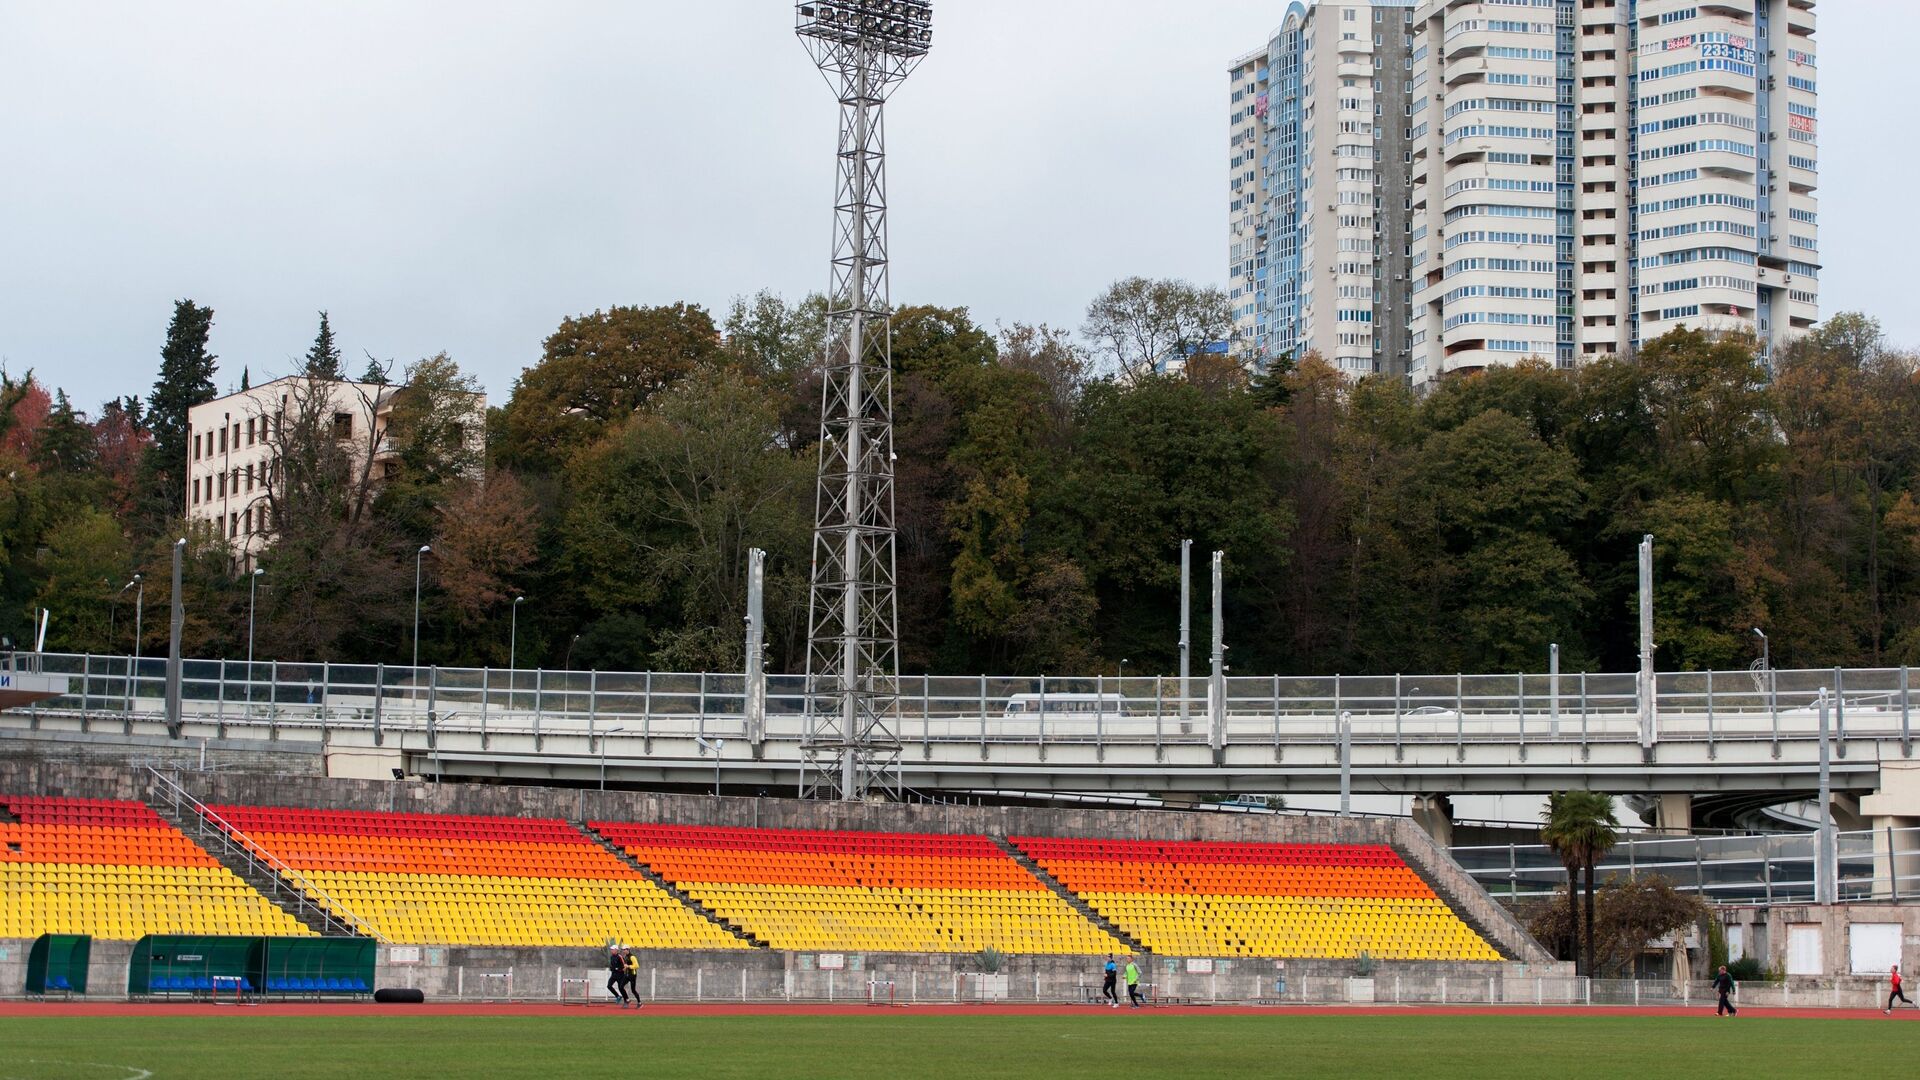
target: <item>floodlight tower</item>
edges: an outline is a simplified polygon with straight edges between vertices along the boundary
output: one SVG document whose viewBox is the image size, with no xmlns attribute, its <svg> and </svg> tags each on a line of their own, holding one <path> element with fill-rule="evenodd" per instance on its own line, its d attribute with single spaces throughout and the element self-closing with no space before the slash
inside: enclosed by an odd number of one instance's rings
<svg viewBox="0 0 1920 1080">
<path fill-rule="evenodd" d="M 802 794 L 856 800 L 876 788 L 898 789 L 899 745 L 893 722 L 897 706 L 898 654 L 890 341 L 883 107 L 888 94 L 915 68 L 931 46 L 931 4 L 915 0 L 823 0 L 798 4 L 796 32 L 840 101 L 835 221 L 810 588 L 807 719 L 803 747 Z"/>
</svg>

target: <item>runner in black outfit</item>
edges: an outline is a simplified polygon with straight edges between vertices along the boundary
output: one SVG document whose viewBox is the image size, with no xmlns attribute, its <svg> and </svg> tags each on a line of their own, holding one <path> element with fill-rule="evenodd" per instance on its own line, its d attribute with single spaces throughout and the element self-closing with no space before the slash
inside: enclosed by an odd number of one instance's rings
<svg viewBox="0 0 1920 1080">
<path fill-rule="evenodd" d="M 617 947 L 611 947 L 609 953 L 609 978 L 606 985 L 609 993 L 618 999 L 623 1009 L 627 1007 L 628 1001 L 626 990 L 626 967 L 624 958 Z"/>
</svg>

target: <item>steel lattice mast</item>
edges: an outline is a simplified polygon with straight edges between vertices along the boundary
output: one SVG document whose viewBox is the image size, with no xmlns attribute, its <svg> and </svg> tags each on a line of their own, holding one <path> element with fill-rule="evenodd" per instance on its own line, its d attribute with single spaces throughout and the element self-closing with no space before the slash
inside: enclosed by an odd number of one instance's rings
<svg viewBox="0 0 1920 1080">
<path fill-rule="evenodd" d="M 893 447 L 883 105 L 889 93 L 910 73 L 929 49 L 931 8 L 927 2 L 833 1 L 797 4 L 797 33 L 837 96 L 840 112 L 832 279 L 824 373 L 809 616 L 808 701 L 802 794 L 860 800 L 877 787 L 898 793 L 900 747 L 893 723 L 897 699 L 898 653 Z"/>
</svg>

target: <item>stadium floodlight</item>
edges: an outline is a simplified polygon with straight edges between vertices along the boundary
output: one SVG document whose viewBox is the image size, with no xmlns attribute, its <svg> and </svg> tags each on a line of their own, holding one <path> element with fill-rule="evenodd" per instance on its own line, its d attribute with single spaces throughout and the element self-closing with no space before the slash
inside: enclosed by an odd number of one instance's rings
<svg viewBox="0 0 1920 1080">
<path fill-rule="evenodd" d="M 931 4 L 915 0 L 810 0 L 796 5 L 796 32 L 840 102 L 834 242 L 823 384 L 809 615 L 807 686 L 801 794 L 860 800 L 878 786 L 898 794 L 900 744 L 894 732 L 898 693 L 898 619 L 885 164 L 883 108 L 889 92 L 915 68 L 931 45 Z"/>
</svg>

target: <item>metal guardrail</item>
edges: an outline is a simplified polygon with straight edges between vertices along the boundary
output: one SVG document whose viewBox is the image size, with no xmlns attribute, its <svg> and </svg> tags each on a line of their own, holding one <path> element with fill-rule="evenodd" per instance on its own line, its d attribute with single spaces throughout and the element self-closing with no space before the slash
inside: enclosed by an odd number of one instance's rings
<svg viewBox="0 0 1920 1080">
<path fill-rule="evenodd" d="M 1818 728 L 1817 698 L 1822 687 L 1833 690 L 1833 734 L 1840 759 L 1850 739 L 1898 740 L 1903 756 L 1912 756 L 1912 669 L 1900 668 L 1661 673 L 1654 678 L 1654 730 L 1641 730 L 1639 676 L 1634 673 L 1228 677 L 1218 706 L 1207 694 L 1208 679 L 1142 675 L 1120 677 L 906 676 L 897 681 L 893 727 L 904 744 L 1154 745 L 1207 744 L 1246 745 L 1331 742 L 1344 717 L 1356 745 L 1477 744 L 1571 744 L 1678 741 L 1705 743 L 1711 756 L 1722 742 L 1769 742 L 1778 757 L 1781 740 L 1811 737 Z M 387 731 L 531 735 L 537 745 L 548 735 L 621 735 L 628 739 L 716 738 L 798 743 L 810 737 L 806 678 L 798 675 L 766 675 L 765 714 L 749 716 L 747 675 L 736 673 L 618 672 L 483 669 L 186 659 L 181 674 L 183 718 L 205 723 L 285 730 L 364 728 L 380 743 Z M 33 657 L 37 668 L 70 676 L 70 693 L 25 711 L 133 721 L 163 716 L 166 660 L 51 653 Z"/>
<path fill-rule="evenodd" d="M 218 839 L 225 853 L 276 884 L 276 893 L 285 893 L 301 912 L 317 915 L 330 930 L 346 935 L 362 935 L 387 944 L 386 938 L 298 872 L 196 798 L 177 782 L 152 766 L 145 766 L 147 772 L 178 815 L 192 814 L 204 825 L 211 822 L 213 830 L 202 828 L 196 840 L 203 843 L 208 836 Z M 285 880 L 290 880 L 295 888 L 285 888 Z M 329 907 L 314 902 L 316 898 Z"/>
<path fill-rule="evenodd" d="M 1698 894 L 1711 902 L 1765 905 L 1816 903 L 1817 835 L 1812 832 L 1723 836 L 1697 836 L 1630 840 L 1619 843 L 1595 869 L 1601 883 L 1611 877 L 1660 874 L 1680 891 Z M 1920 828 L 1883 828 L 1836 832 L 1837 898 L 1842 901 L 1920 899 Z M 1542 844 L 1451 847 L 1450 854 L 1482 887 L 1498 898 L 1545 897 L 1565 885 L 1566 871 L 1558 856 Z"/>
</svg>

